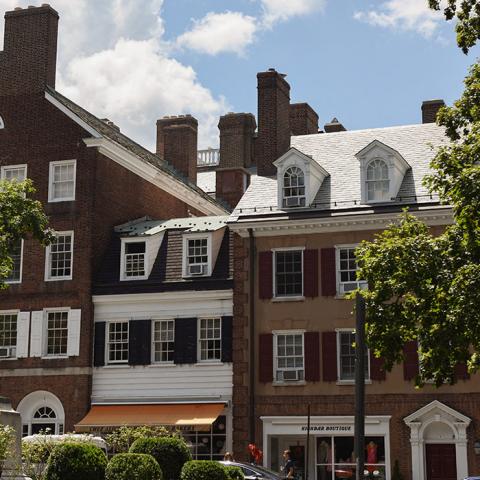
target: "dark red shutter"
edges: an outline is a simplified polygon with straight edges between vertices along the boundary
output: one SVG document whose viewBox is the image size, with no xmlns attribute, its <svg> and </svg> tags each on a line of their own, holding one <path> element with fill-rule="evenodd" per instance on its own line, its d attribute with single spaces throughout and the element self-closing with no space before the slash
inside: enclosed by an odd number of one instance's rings
<svg viewBox="0 0 480 480">
<path fill-rule="evenodd" d="M 259 334 L 259 378 L 260 382 L 264 383 L 273 382 L 273 336 L 270 332 L 266 334 Z"/>
<path fill-rule="evenodd" d="M 306 332 L 304 336 L 305 356 L 305 380 L 315 382 L 320 381 L 320 347 L 319 332 Z"/>
<path fill-rule="evenodd" d="M 418 349 L 417 342 L 413 340 L 406 343 L 403 348 L 404 360 L 403 367 L 405 380 L 411 380 L 415 378 L 419 373 L 419 366 Z"/>
<path fill-rule="evenodd" d="M 259 252 L 259 277 L 258 281 L 259 285 L 259 299 L 271 299 L 273 295 L 273 256 L 271 251 L 265 251 L 263 252 Z"/>
<path fill-rule="evenodd" d="M 468 372 L 467 365 L 464 363 L 458 363 L 455 368 L 454 375 L 456 380 L 467 380 L 471 377 L 470 376 Z"/>
<path fill-rule="evenodd" d="M 304 265 L 304 297 L 318 297 L 318 250 L 304 250 L 304 257 L 303 261 Z"/>
<path fill-rule="evenodd" d="M 386 372 L 384 368 L 384 359 L 380 357 L 380 358 L 375 357 L 372 351 L 370 351 L 370 380 L 382 381 L 386 380 Z"/>
<path fill-rule="evenodd" d="M 336 332 L 322 332 L 322 354 L 323 376 L 323 381 L 332 382 L 337 380 L 337 337 Z"/>
<path fill-rule="evenodd" d="M 335 248 L 322 248 L 321 251 L 321 290 L 323 296 L 336 296 L 336 271 L 335 252 Z"/>
</svg>

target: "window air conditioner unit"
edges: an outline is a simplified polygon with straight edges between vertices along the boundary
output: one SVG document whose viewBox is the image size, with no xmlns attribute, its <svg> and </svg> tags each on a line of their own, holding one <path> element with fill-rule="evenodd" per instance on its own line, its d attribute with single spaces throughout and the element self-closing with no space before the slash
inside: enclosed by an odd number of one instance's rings
<svg viewBox="0 0 480 480">
<path fill-rule="evenodd" d="M 343 290 L 345 293 L 350 292 L 356 289 L 358 285 L 358 283 L 356 282 L 349 282 L 343 284 Z"/>
<path fill-rule="evenodd" d="M 283 374 L 283 380 L 286 381 L 295 381 L 299 380 L 299 370 L 286 370 L 282 372 Z"/>
<path fill-rule="evenodd" d="M 188 271 L 189 275 L 203 275 L 206 273 L 206 269 L 207 265 L 203 264 L 198 264 L 194 265 L 190 265 L 188 268 Z"/>
<path fill-rule="evenodd" d="M 286 207 L 296 207 L 301 206 L 301 198 L 299 197 L 288 197 L 285 199 L 285 203 Z"/>
<path fill-rule="evenodd" d="M 15 349 L 14 347 L 0 347 L 0 358 L 8 358 L 14 355 Z"/>
</svg>

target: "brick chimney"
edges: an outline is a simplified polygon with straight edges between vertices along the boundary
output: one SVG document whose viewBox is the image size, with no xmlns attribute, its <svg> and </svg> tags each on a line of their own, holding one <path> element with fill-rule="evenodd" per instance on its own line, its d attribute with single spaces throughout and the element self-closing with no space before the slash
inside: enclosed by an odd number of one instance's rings
<svg viewBox="0 0 480 480">
<path fill-rule="evenodd" d="M 296 103 L 290 105 L 290 127 L 292 135 L 305 135 L 318 133 L 318 122 L 319 118 L 318 115 L 308 103 Z"/>
<path fill-rule="evenodd" d="M 290 87 L 285 79 L 285 75 L 278 73 L 274 68 L 264 72 L 257 73 L 258 91 L 258 137 L 255 143 L 255 157 L 259 176 L 272 176 L 276 174 L 276 168 L 272 163 L 288 150 L 290 146 Z"/>
<path fill-rule="evenodd" d="M 436 123 L 436 117 L 438 112 L 441 107 L 445 106 L 445 103 L 443 99 L 438 99 L 432 100 L 423 101 L 421 108 L 422 112 L 422 123 Z"/>
<path fill-rule="evenodd" d="M 346 128 L 339 122 L 337 118 L 334 117 L 331 121 L 331 122 L 327 123 L 324 125 L 324 129 L 325 133 L 329 133 L 346 131 Z"/>
<path fill-rule="evenodd" d="M 176 169 L 180 173 L 192 183 L 196 184 L 197 170 L 197 143 L 198 121 L 190 115 L 183 115 L 167 117 L 157 120 L 157 148 L 156 153 Z"/>
<path fill-rule="evenodd" d="M 13 11 L 6 12 L 5 17 L 4 49 L 0 56 L 0 95 L 33 93 L 44 90 L 46 85 L 55 87 L 57 45 L 58 24 L 59 16 L 57 12 L 46 3 L 39 7 L 17 8 Z"/>
</svg>

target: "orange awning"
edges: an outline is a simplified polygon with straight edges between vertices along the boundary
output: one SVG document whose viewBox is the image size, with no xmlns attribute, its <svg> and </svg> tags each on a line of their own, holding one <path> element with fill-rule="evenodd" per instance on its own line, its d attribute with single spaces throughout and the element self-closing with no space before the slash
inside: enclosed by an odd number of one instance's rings
<svg viewBox="0 0 480 480">
<path fill-rule="evenodd" d="M 161 404 L 155 405 L 151 404 L 131 405 L 93 405 L 88 413 L 75 427 L 76 432 L 86 432 L 94 430 L 110 430 L 115 427 L 126 426 L 161 425 L 179 427 L 192 426 L 199 430 L 203 430 L 211 425 L 224 409 L 225 403 L 205 403 L 201 404 Z"/>
</svg>

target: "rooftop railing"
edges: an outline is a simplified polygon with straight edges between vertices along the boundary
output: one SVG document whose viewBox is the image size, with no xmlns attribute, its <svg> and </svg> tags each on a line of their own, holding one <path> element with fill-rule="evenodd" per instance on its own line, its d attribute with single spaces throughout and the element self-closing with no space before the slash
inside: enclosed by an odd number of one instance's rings
<svg viewBox="0 0 480 480">
<path fill-rule="evenodd" d="M 219 165 L 220 158 L 219 149 L 209 148 L 208 149 L 200 150 L 196 153 L 198 154 L 197 159 L 197 166 L 215 166 Z"/>
</svg>

